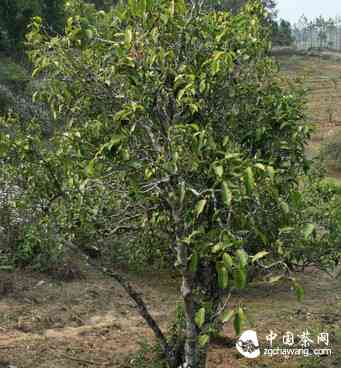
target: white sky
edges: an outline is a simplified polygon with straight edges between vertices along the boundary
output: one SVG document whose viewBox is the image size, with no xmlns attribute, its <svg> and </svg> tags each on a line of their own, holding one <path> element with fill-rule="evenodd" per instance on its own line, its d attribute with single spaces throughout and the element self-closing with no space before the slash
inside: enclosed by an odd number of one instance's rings
<svg viewBox="0 0 341 368">
<path fill-rule="evenodd" d="M 341 0 L 281 0 L 277 0 L 278 17 L 288 20 L 294 23 L 304 14 L 309 20 L 317 17 L 320 15 L 327 18 L 330 17 L 341 16 Z"/>
</svg>

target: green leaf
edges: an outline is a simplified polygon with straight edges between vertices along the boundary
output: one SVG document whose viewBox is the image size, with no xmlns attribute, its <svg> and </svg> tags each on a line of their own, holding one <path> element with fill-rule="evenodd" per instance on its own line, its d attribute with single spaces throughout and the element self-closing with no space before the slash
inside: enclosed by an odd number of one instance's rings
<svg viewBox="0 0 341 368">
<path fill-rule="evenodd" d="M 221 242 L 220 242 L 216 244 L 212 247 L 211 251 L 213 254 L 217 253 L 223 249 L 224 247 L 223 243 Z"/>
<path fill-rule="evenodd" d="M 255 255 L 252 257 L 252 263 L 254 263 L 260 259 L 263 258 L 269 254 L 270 253 L 266 251 L 262 251 L 260 252 L 259 252 Z"/>
<path fill-rule="evenodd" d="M 220 178 L 223 176 L 224 171 L 223 167 L 219 165 L 220 166 L 216 166 L 212 167 L 214 168 L 214 171 L 217 177 Z"/>
<path fill-rule="evenodd" d="M 293 285 L 295 293 L 296 296 L 299 302 L 302 302 L 304 297 L 304 290 L 302 286 L 296 281 L 294 281 Z"/>
<path fill-rule="evenodd" d="M 86 180 L 82 181 L 79 187 L 79 189 L 81 193 L 85 193 L 86 187 L 89 181 L 88 179 L 84 179 Z"/>
<path fill-rule="evenodd" d="M 303 230 L 304 239 L 307 240 L 314 231 L 315 229 L 315 225 L 310 223 L 308 224 L 306 224 Z"/>
<path fill-rule="evenodd" d="M 227 310 L 223 312 L 221 316 L 221 322 L 224 323 L 228 322 L 232 317 L 235 313 L 235 311 L 233 310 Z"/>
<path fill-rule="evenodd" d="M 189 245 L 190 244 L 192 243 L 192 238 L 201 233 L 203 231 L 201 230 L 196 230 L 194 231 L 188 236 L 183 239 L 183 241 L 184 243 Z"/>
<path fill-rule="evenodd" d="M 90 40 L 92 40 L 94 36 L 93 31 L 90 29 L 86 29 L 85 33 L 87 38 Z"/>
<path fill-rule="evenodd" d="M 128 164 L 128 166 L 132 168 L 137 170 L 140 169 L 141 169 L 142 165 L 143 164 L 139 161 L 135 160 L 132 161 L 131 159 L 127 164 Z"/>
<path fill-rule="evenodd" d="M 219 266 L 217 270 L 218 274 L 218 284 L 220 288 L 225 289 L 227 288 L 228 284 L 228 272 L 226 268 L 222 266 Z"/>
<path fill-rule="evenodd" d="M 107 147 L 109 150 L 114 147 L 120 144 L 124 138 L 122 135 L 114 135 L 110 140 L 110 141 L 107 145 Z"/>
<path fill-rule="evenodd" d="M 251 195 L 255 186 L 255 182 L 253 172 L 251 167 L 248 167 L 245 171 L 244 177 L 244 181 L 247 193 L 250 195 Z"/>
<path fill-rule="evenodd" d="M 278 276 L 273 276 L 269 279 L 269 283 L 272 284 L 274 284 L 281 280 L 283 277 L 282 275 L 276 275 Z"/>
<path fill-rule="evenodd" d="M 202 93 L 206 90 L 206 79 L 202 79 L 200 82 L 199 90 L 201 94 Z"/>
<path fill-rule="evenodd" d="M 224 57 L 225 51 L 215 51 L 212 57 L 213 60 L 217 60 L 221 58 L 223 55 Z"/>
<path fill-rule="evenodd" d="M 206 205 L 207 201 L 208 200 L 204 199 L 198 202 L 196 206 L 195 211 L 197 215 L 198 218 L 203 211 Z"/>
<path fill-rule="evenodd" d="M 192 255 L 190 260 L 190 264 L 189 267 L 191 272 L 194 273 L 196 272 L 198 268 L 199 258 L 198 254 L 195 250 Z"/>
<path fill-rule="evenodd" d="M 202 327 L 205 321 L 205 308 L 200 308 L 197 312 L 195 316 L 195 321 L 196 325 L 200 328 Z"/>
<path fill-rule="evenodd" d="M 153 176 L 154 172 L 153 170 L 148 167 L 144 169 L 146 170 L 145 171 L 144 174 L 146 179 L 149 179 Z"/>
<path fill-rule="evenodd" d="M 236 313 L 234 320 L 234 327 L 236 335 L 240 335 L 241 329 L 241 323 L 240 316 L 237 314 Z"/>
<path fill-rule="evenodd" d="M 235 159 L 235 160 L 240 158 L 240 154 L 238 153 L 233 153 L 225 155 L 225 159 L 228 160 L 230 160 Z M 225 138 L 227 141 L 228 143 L 229 141 L 229 137 L 225 137 Z"/>
<path fill-rule="evenodd" d="M 184 95 L 193 88 L 193 84 L 192 82 L 188 84 L 178 92 L 177 99 L 178 102 L 180 102 Z"/>
<path fill-rule="evenodd" d="M 241 289 L 245 288 L 247 279 L 246 274 L 246 270 L 241 267 L 234 269 L 234 278 L 235 284 L 237 288 Z"/>
<path fill-rule="evenodd" d="M 269 176 L 271 180 L 273 180 L 275 175 L 275 171 L 273 167 L 271 166 L 267 166 L 266 170 L 268 175 Z"/>
<path fill-rule="evenodd" d="M 129 28 L 128 28 L 125 33 L 125 42 L 127 46 L 130 46 L 132 42 L 133 34 L 131 29 Z"/>
<path fill-rule="evenodd" d="M 258 163 L 254 166 L 257 168 L 261 170 L 261 171 L 265 171 L 266 170 L 264 165 L 260 163 Z"/>
<path fill-rule="evenodd" d="M 146 12 L 147 6 L 147 0 L 139 0 L 138 2 L 139 8 L 140 9 L 138 9 L 141 16 L 144 16 L 142 15 Z"/>
<path fill-rule="evenodd" d="M 89 176 L 93 176 L 95 167 L 95 161 L 93 160 L 91 160 L 87 166 L 86 169 L 86 174 Z"/>
<path fill-rule="evenodd" d="M 238 249 L 236 252 L 236 254 L 239 259 L 241 267 L 245 268 L 247 266 L 248 262 L 248 258 L 249 258 L 247 253 L 242 249 Z"/>
<path fill-rule="evenodd" d="M 231 256 L 227 253 L 224 253 L 223 256 L 223 262 L 225 266 L 228 270 L 232 270 L 233 265 L 233 261 Z"/>
<path fill-rule="evenodd" d="M 173 17 L 174 17 L 175 11 L 175 0 L 171 0 L 170 3 L 170 16 Z"/>
<path fill-rule="evenodd" d="M 128 149 L 124 149 L 122 152 L 122 159 L 125 161 L 129 161 L 130 157 L 130 154 Z"/>
<path fill-rule="evenodd" d="M 134 16 L 142 16 L 143 14 L 143 10 L 146 8 L 142 8 L 145 6 L 146 2 L 147 1 L 135 0 L 128 0 L 128 5 L 130 10 Z"/>
<path fill-rule="evenodd" d="M 186 81 L 186 75 L 184 74 L 180 74 L 176 76 L 174 80 L 174 88 L 176 88 L 176 89 L 180 86 L 184 84 Z"/>
<path fill-rule="evenodd" d="M 220 42 L 221 40 L 228 32 L 229 31 L 227 27 L 226 27 L 223 32 L 219 34 L 216 38 L 217 42 Z"/>
<path fill-rule="evenodd" d="M 130 112 L 126 110 L 122 110 L 118 112 L 114 115 L 113 120 L 114 122 L 118 122 L 125 119 L 129 116 Z"/>
<path fill-rule="evenodd" d="M 242 309 L 242 308 L 239 307 L 235 315 L 234 322 L 234 327 L 236 335 L 240 335 L 241 331 L 242 325 L 245 319 L 245 315 Z"/>
<path fill-rule="evenodd" d="M 302 199 L 302 194 L 300 192 L 296 191 L 292 193 L 291 192 L 291 196 L 293 201 L 295 205 L 295 206 L 299 206 L 300 203 Z"/>
<path fill-rule="evenodd" d="M 282 210 L 284 214 L 288 215 L 290 211 L 289 208 L 288 204 L 285 201 L 281 200 L 280 203 L 281 210 Z"/>
<path fill-rule="evenodd" d="M 200 335 L 198 339 L 198 340 L 200 346 L 205 346 L 209 341 L 209 335 Z"/>
<path fill-rule="evenodd" d="M 211 63 L 211 70 L 212 76 L 215 76 L 220 70 L 220 62 L 217 58 L 217 60 L 213 60 Z"/>
<path fill-rule="evenodd" d="M 232 193 L 229 188 L 227 183 L 224 181 L 222 184 L 222 196 L 224 204 L 228 207 L 230 206 L 232 199 Z"/>
</svg>

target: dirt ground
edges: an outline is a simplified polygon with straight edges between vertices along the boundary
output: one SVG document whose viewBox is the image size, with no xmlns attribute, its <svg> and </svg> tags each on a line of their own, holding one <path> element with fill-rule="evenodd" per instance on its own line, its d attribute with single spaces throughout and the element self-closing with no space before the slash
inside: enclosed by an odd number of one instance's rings
<svg viewBox="0 0 341 368">
<path fill-rule="evenodd" d="M 305 87 L 307 91 L 307 98 L 306 113 L 308 122 L 314 126 L 315 130 L 312 139 L 309 143 L 306 150 L 308 158 L 312 158 L 319 155 L 320 148 L 324 141 L 335 134 L 337 130 L 341 130 L 341 65 L 340 61 L 333 58 L 310 56 L 287 55 L 275 57 L 279 64 L 282 75 L 286 78 L 294 80 L 298 78 Z M 327 175 L 332 178 L 341 181 L 341 169 L 333 162 L 326 161 Z"/>
<path fill-rule="evenodd" d="M 39 368 L 115 367 L 123 368 L 130 367 L 136 353 L 144 341 L 153 342 L 153 336 L 137 312 L 134 304 L 119 286 L 111 280 L 92 272 L 84 279 L 66 283 L 52 280 L 43 275 L 25 271 L 0 274 L 2 296 L 0 298 L 0 367 Z M 265 286 L 258 288 L 249 287 L 244 293 L 232 298 L 231 307 L 240 304 L 245 307 L 249 320 L 243 330 L 251 328 L 257 331 L 262 349 L 267 347 L 266 335 L 273 329 L 279 336 L 289 330 L 297 335 L 302 333 L 306 327 L 311 333 L 329 332 L 333 353 L 332 357 L 312 358 L 259 358 L 252 361 L 242 357 L 234 347 L 235 336 L 231 325 L 226 325 L 224 331 L 225 338 L 215 341 L 209 354 L 209 368 L 243 368 L 247 367 L 262 368 L 306 368 L 341 367 L 341 280 L 335 280 L 324 274 L 312 270 L 304 274 L 303 279 L 306 295 L 303 304 L 297 301 L 289 285 Z M 178 298 L 177 280 L 151 275 L 135 275 L 130 276 L 131 281 L 141 290 L 154 316 L 164 330 L 167 326 L 166 321 L 174 312 L 174 303 Z"/>
<path fill-rule="evenodd" d="M 108 367 L 117 367 L 137 349 L 138 342 L 152 336 L 135 310 L 135 306 L 120 287 L 111 280 L 95 273 L 88 274 L 86 279 L 65 283 L 49 279 L 43 275 L 24 272 L 1 275 L 0 280 L 5 280 L 8 285 L 0 300 L 0 367 L 6 367 L 5 362 L 21 368 L 38 367 L 52 368 L 93 366 Z M 142 280 L 135 276 L 134 284 L 140 287 L 157 320 L 163 325 L 163 321 L 173 307 L 169 296 L 175 293 L 174 286 L 158 278 L 146 277 Z"/>
</svg>

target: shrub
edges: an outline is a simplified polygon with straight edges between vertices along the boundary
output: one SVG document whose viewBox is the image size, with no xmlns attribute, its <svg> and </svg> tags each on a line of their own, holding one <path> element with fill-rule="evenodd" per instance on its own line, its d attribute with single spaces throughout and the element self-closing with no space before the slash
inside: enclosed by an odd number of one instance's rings
<svg viewBox="0 0 341 368">
<path fill-rule="evenodd" d="M 334 161 L 337 167 L 341 167 L 341 129 L 337 129 L 337 130 L 327 137 L 323 142 L 321 150 L 322 155 L 328 160 L 330 160 Z"/>
</svg>

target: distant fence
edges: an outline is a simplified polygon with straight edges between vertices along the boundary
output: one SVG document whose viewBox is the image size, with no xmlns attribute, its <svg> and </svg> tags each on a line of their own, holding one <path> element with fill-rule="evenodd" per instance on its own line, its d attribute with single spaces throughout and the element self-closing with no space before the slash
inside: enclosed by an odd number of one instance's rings
<svg viewBox="0 0 341 368">
<path fill-rule="evenodd" d="M 299 24 L 295 25 L 293 29 L 293 33 L 295 45 L 298 49 L 308 50 L 306 49 L 327 49 L 336 51 L 341 52 L 341 20 L 337 18 L 334 20 L 325 20 L 321 18 L 316 19 L 316 20 L 309 22 L 306 19 Z"/>
</svg>

